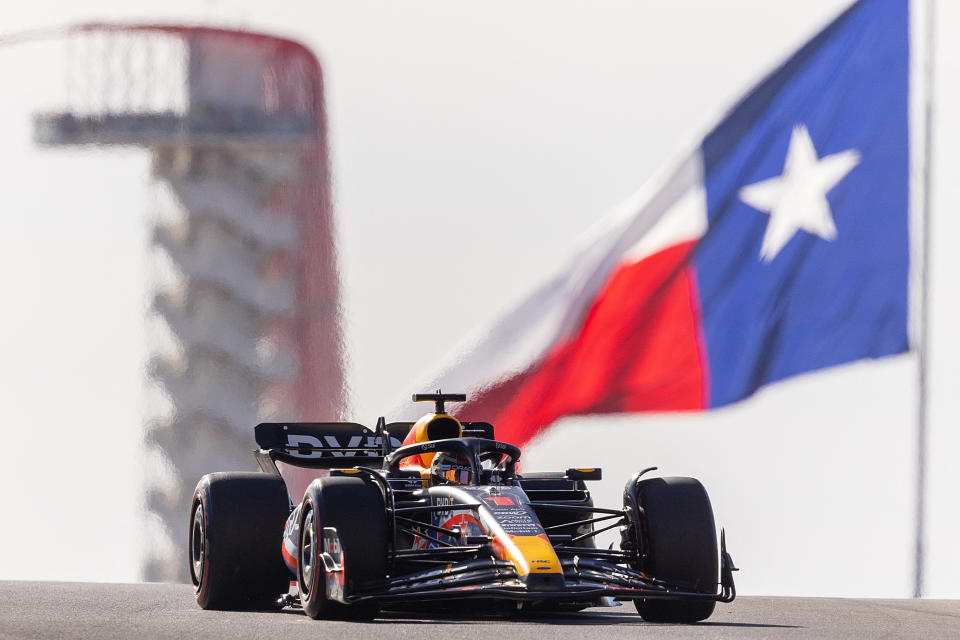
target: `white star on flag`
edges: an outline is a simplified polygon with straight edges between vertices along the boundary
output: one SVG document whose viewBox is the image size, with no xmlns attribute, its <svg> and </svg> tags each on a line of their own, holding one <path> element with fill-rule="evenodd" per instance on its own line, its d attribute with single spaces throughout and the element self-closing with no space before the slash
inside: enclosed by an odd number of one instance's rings
<svg viewBox="0 0 960 640">
<path fill-rule="evenodd" d="M 838 236 L 826 194 L 860 162 L 861 156 L 857 150 L 851 149 L 819 158 L 805 124 L 794 126 L 789 144 L 782 175 L 742 187 L 738 193 L 739 198 L 748 205 L 770 215 L 761 247 L 760 258 L 763 262 L 771 262 L 800 228 L 811 233 L 831 242 Z"/>
</svg>

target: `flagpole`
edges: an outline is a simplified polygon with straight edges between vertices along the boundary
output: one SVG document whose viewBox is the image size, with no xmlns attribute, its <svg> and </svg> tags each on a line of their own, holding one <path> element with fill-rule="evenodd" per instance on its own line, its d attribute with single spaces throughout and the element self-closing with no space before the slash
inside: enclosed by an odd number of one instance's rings
<svg viewBox="0 0 960 640">
<path fill-rule="evenodd" d="M 927 426 L 928 382 L 929 296 L 929 263 L 931 200 L 932 130 L 935 30 L 934 10 L 935 0 L 926 0 L 925 48 L 924 118 L 923 194 L 920 269 L 920 333 L 918 347 L 918 399 L 916 501 L 915 564 L 913 598 L 923 597 L 924 585 L 924 560 L 926 468 L 928 430 Z"/>
</svg>

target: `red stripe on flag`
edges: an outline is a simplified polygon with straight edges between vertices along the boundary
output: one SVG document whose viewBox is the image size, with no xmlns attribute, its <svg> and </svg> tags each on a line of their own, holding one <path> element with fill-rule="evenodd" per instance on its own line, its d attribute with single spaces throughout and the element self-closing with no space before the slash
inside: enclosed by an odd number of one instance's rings
<svg viewBox="0 0 960 640">
<path fill-rule="evenodd" d="M 522 445 L 559 418 L 567 415 L 649 411 L 697 410 L 705 408 L 707 392 L 706 354 L 700 329 L 699 300 L 695 275 L 688 259 L 695 243 L 691 241 L 670 247 L 644 259 L 616 269 L 593 302 L 578 333 L 570 341 L 552 346 L 543 360 L 529 370 L 481 391 L 457 413 L 464 420 L 486 420 L 494 423 L 497 439 Z"/>
</svg>

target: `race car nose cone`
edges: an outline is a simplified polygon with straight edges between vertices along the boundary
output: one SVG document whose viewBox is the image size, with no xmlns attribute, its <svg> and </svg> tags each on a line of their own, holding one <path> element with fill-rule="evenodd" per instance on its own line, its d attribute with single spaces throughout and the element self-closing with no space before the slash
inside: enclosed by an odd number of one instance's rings
<svg viewBox="0 0 960 640">
<path fill-rule="evenodd" d="M 530 573 L 523 578 L 524 583 L 529 591 L 558 591 L 565 589 L 565 583 L 562 574 L 556 573 Z"/>
</svg>

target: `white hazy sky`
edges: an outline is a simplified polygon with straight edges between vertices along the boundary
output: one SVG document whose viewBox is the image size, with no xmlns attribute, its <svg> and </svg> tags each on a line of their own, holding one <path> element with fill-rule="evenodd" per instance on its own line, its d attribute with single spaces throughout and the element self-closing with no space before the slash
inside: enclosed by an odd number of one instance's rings
<svg viewBox="0 0 960 640">
<path fill-rule="evenodd" d="M 186 21 L 271 31 L 300 39 L 317 50 L 325 69 L 337 221 L 344 287 L 352 407 L 358 420 L 371 422 L 384 404 L 448 351 L 470 327 L 489 321 L 558 266 L 577 236 L 694 140 L 750 85 L 849 4 L 848 0 L 680 2 L 335 2 L 171 1 L 145 9 L 121 0 L 0 4 L 0 30 L 10 32 L 88 20 Z M 139 452 L 146 282 L 147 156 L 139 151 L 40 151 L 30 142 L 29 115 L 60 90 L 61 49 L 49 43 L 1 48 L 0 183 L 3 229 L 0 235 L 0 287 L 5 305 L 0 318 L 0 404 L 7 461 L 0 467 L 0 578 L 134 581 L 142 540 L 138 523 Z M 906 596 L 911 590 L 916 366 L 912 355 L 874 363 L 861 363 L 777 385 L 738 406 L 705 415 L 637 416 L 563 421 L 527 453 L 527 467 L 602 464 L 607 479 L 597 486 L 598 502 L 617 504 L 625 477 L 636 469 L 657 464 L 666 474 L 700 476 L 712 495 L 719 522 L 727 527 L 743 593 Z M 929 595 L 960 597 L 954 578 L 960 569 L 960 516 L 957 417 L 951 391 L 960 379 L 960 341 L 951 335 L 960 315 L 952 279 L 960 266 L 948 243 L 959 223 L 949 214 L 960 202 L 944 152 L 960 135 L 956 104 L 959 53 L 940 36 L 934 208 Z M 945 35 L 960 25 L 960 6 L 940 0 L 938 29 Z M 441 314 L 431 305 L 440 295 L 447 301 Z"/>
</svg>

